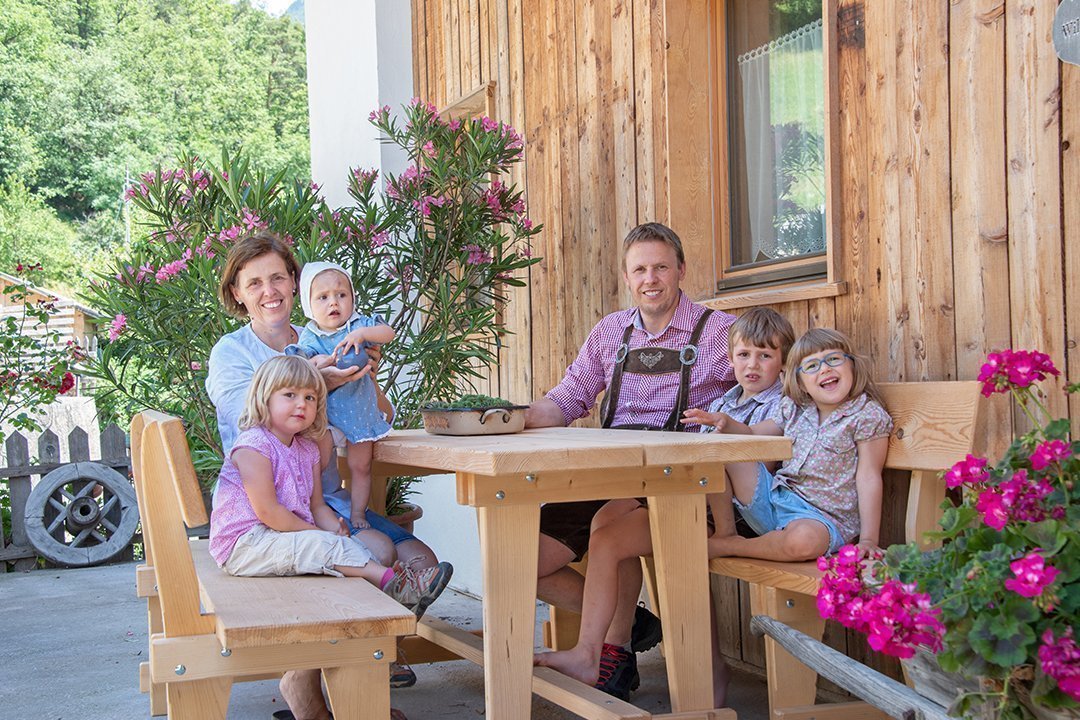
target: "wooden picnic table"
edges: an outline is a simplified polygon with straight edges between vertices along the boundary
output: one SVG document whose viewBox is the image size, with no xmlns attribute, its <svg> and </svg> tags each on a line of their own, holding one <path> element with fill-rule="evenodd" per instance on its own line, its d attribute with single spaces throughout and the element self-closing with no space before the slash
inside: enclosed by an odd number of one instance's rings
<svg viewBox="0 0 1080 720">
<path fill-rule="evenodd" d="M 373 474 L 379 476 L 455 473 L 458 503 L 477 507 L 483 580 L 483 658 L 487 720 L 519 720 L 530 717 L 533 690 L 586 717 L 650 717 L 646 713 L 545 668 L 532 668 L 540 506 L 548 502 L 643 497 L 648 499 L 672 713 L 704 713 L 712 708 L 706 513 L 705 493 L 721 491 L 725 485 L 724 463 L 751 460 L 778 460 L 790 457 L 791 441 L 778 437 L 569 428 L 542 428 L 509 435 L 469 437 L 437 436 L 420 430 L 397 431 L 375 444 Z M 429 627 L 425 636 L 462 654 L 462 636 L 451 637 Z"/>
</svg>

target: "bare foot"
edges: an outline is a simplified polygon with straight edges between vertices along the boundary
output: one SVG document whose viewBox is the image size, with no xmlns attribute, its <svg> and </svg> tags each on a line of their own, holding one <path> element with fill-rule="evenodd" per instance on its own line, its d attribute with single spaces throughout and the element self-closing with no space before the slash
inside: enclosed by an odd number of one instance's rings
<svg viewBox="0 0 1080 720">
<path fill-rule="evenodd" d="M 293 713 L 296 720 L 330 720 L 330 714 L 323 697 L 321 687 L 320 674 L 318 670 L 292 671 L 284 674 L 279 684 L 279 689 L 283 698 Z"/>
<path fill-rule="evenodd" d="M 597 682 L 599 675 L 599 652 L 595 656 L 579 645 L 570 650 L 534 654 L 534 665 L 552 668 L 567 676 L 589 685 L 593 685 Z"/>
</svg>

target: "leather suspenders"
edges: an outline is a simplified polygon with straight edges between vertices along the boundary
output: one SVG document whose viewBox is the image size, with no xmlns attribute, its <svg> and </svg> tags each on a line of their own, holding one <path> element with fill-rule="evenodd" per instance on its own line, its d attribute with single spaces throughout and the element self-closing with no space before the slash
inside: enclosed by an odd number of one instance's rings
<svg viewBox="0 0 1080 720">
<path fill-rule="evenodd" d="M 691 373 L 698 357 L 698 343 L 705 325 L 713 310 L 706 309 L 693 328 L 688 344 L 680 350 L 656 347 L 629 348 L 629 342 L 634 326 L 630 325 L 626 328 L 616 354 L 614 370 L 601 410 L 603 428 L 614 428 L 677 431 L 683 429 L 679 421 L 688 405 L 691 383 Z M 665 424 L 660 427 L 642 424 L 613 426 L 613 422 L 618 403 L 624 371 L 635 374 L 655 375 L 680 372 L 680 383 L 675 405 Z"/>
</svg>

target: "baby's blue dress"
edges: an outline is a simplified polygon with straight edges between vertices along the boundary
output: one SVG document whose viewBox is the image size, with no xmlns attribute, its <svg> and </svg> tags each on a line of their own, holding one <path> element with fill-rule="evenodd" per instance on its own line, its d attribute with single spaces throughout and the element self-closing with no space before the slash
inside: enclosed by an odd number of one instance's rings
<svg viewBox="0 0 1080 720">
<path fill-rule="evenodd" d="M 356 381 L 348 383 L 330 392 L 327 401 L 328 423 L 341 430 L 350 443 L 372 441 L 388 435 L 391 428 L 378 408 L 374 381 L 369 375 Z M 331 334 L 325 333 L 312 321 L 302 331 L 297 344 L 289 345 L 284 354 L 311 357 L 321 354 L 330 355 L 347 334 L 358 327 L 370 327 L 386 323 L 379 315 L 372 318 L 355 313 L 341 328 Z M 363 351 L 358 353 L 351 350 L 337 361 L 337 368 L 362 367 L 368 363 L 368 354 Z M 364 342 L 365 349 L 373 344 Z"/>
</svg>

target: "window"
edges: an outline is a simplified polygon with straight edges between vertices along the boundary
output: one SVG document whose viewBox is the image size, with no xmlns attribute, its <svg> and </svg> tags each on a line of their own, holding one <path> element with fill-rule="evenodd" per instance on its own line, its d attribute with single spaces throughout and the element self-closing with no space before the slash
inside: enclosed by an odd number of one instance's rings
<svg viewBox="0 0 1080 720">
<path fill-rule="evenodd" d="M 830 36 L 823 18 L 836 16 L 828 11 L 836 0 L 715 0 L 716 64 L 716 181 L 720 244 L 717 291 L 725 292 L 828 278 L 830 181 L 832 174 L 828 155 L 830 124 L 836 113 L 826 113 L 830 95 L 826 80 L 834 75 Z"/>
</svg>

